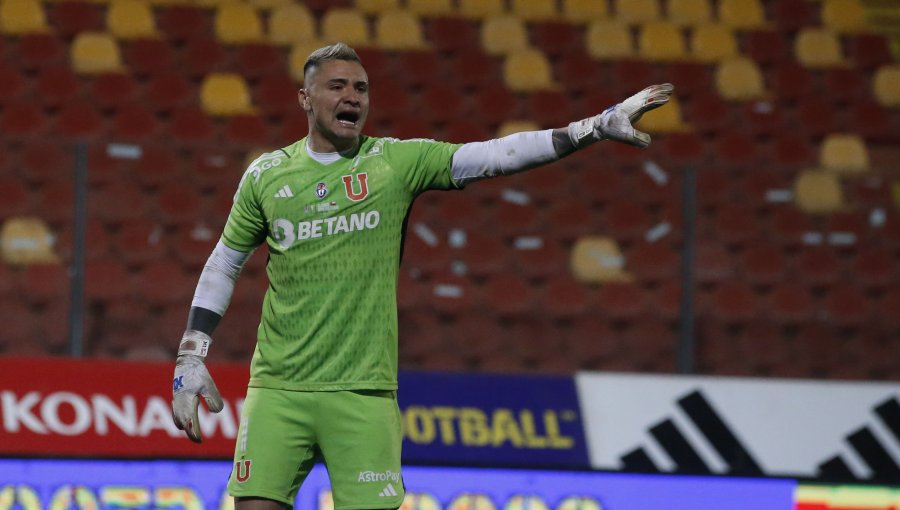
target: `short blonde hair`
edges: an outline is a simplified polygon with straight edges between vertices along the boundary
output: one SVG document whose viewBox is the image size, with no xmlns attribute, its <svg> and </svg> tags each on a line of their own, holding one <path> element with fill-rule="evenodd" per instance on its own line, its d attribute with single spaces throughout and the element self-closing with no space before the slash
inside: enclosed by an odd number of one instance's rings
<svg viewBox="0 0 900 510">
<path fill-rule="evenodd" d="M 337 60 L 352 61 L 362 64 L 361 60 L 355 50 L 343 42 L 337 42 L 337 43 L 317 49 L 310 54 L 305 63 L 303 69 L 305 79 L 308 72 L 323 63 L 329 61 Z"/>
</svg>

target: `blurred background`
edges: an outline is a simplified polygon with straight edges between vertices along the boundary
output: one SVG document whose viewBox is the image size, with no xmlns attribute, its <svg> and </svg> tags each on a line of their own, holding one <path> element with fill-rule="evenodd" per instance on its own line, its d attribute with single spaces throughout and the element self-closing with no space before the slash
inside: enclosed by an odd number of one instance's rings
<svg viewBox="0 0 900 510">
<path fill-rule="evenodd" d="M 0 266 L 0 353 L 169 360 L 184 326 L 195 281 L 222 227 L 243 168 L 258 154 L 306 136 L 306 119 L 295 98 L 308 52 L 339 39 L 356 47 L 371 77 L 372 111 L 365 131 L 372 136 L 425 137 L 457 142 L 486 139 L 521 130 L 559 127 L 597 113 L 651 83 L 673 82 L 677 98 L 639 123 L 655 140 L 646 151 L 606 142 L 534 172 L 474 184 L 465 192 L 429 192 L 418 199 L 410 219 L 400 286 L 401 357 L 404 368 L 569 374 L 579 369 L 896 381 L 900 375 L 900 282 L 896 260 L 900 246 L 900 68 L 896 61 L 900 5 L 890 0 L 252 0 L 136 0 L 82 1 L 1 0 L 0 5 L 0 216 L 3 262 Z M 265 278 L 263 248 L 245 268 L 211 357 L 246 362 L 252 352 Z"/>
</svg>

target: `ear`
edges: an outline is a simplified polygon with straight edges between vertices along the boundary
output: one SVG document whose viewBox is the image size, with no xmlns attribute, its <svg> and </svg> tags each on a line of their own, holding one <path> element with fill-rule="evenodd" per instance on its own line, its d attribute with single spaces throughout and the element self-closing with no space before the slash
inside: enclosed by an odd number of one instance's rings
<svg viewBox="0 0 900 510">
<path fill-rule="evenodd" d="M 298 92 L 298 101 L 305 112 L 311 110 L 310 100 L 306 90 L 301 88 Z"/>
</svg>

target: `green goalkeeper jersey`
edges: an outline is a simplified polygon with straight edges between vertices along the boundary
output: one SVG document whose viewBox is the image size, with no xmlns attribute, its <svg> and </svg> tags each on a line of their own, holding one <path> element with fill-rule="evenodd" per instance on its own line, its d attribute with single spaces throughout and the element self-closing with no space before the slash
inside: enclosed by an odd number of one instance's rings
<svg viewBox="0 0 900 510">
<path fill-rule="evenodd" d="M 362 137 L 358 153 L 329 164 L 319 163 L 308 154 L 305 138 L 281 150 L 264 154 L 250 164 L 241 181 L 222 236 L 224 245 L 246 253 L 266 241 L 269 253 L 267 268 L 269 285 L 264 299 L 255 352 L 252 359 L 250 386 L 294 390 L 396 389 L 397 383 L 397 325 L 396 292 L 404 223 L 414 198 L 424 190 L 457 188 L 451 177 L 451 159 L 460 145 L 433 141 Z"/>
</svg>

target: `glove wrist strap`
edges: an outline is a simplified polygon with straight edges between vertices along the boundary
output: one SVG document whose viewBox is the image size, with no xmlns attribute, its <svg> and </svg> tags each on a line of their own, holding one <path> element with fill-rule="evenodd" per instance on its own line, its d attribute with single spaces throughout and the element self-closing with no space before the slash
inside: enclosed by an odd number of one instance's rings
<svg viewBox="0 0 900 510">
<path fill-rule="evenodd" d="M 595 132 L 594 121 L 594 117 L 590 117 L 579 121 L 571 122 L 568 126 L 568 135 L 573 145 L 578 149 L 583 148 L 599 140 Z"/>
<path fill-rule="evenodd" d="M 189 354 L 205 358 L 212 340 L 210 336 L 200 331 L 193 330 L 189 330 L 184 333 L 177 353 L 178 355 Z"/>
</svg>

